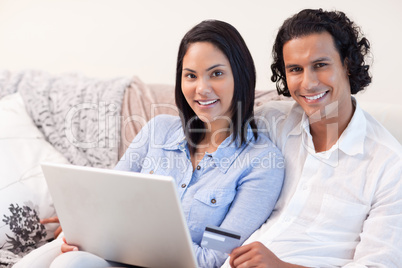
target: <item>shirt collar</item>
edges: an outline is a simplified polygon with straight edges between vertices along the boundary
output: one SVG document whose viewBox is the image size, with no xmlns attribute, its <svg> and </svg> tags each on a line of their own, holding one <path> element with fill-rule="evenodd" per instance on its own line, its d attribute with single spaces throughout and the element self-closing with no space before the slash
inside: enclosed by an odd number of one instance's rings
<svg viewBox="0 0 402 268">
<path fill-rule="evenodd" d="M 360 154 L 364 152 L 364 143 L 366 135 L 366 131 L 367 121 L 364 115 L 363 111 L 358 104 L 355 98 L 352 95 L 352 100 L 354 107 L 355 105 L 355 110 L 351 120 L 346 128 L 341 135 L 338 141 L 339 143 L 339 149 L 349 155 L 353 155 Z"/>
<path fill-rule="evenodd" d="M 233 133 L 228 137 L 221 143 L 216 151 L 212 153 L 206 153 L 206 155 L 210 156 L 215 165 L 220 169 L 222 173 L 226 173 L 235 160 L 239 155 L 247 143 L 251 142 L 254 136 L 252 129 L 250 125 L 248 125 L 247 132 L 246 144 L 241 145 L 241 140 L 239 136 L 235 141 L 232 141 Z M 169 138 L 165 144 L 160 147 L 166 150 L 175 150 L 186 151 L 188 147 L 187 146 L 187 141 L 184 133 L 182 129 Z"/>
<path fill-rule="evenodd" d="M 338 148 L 345 153 L 349 155 L 355 155 L 364 152 L 364 141 L 366 134 L 366 128 L 367 122 L 363 111 L 358 104 L 354 96 L 351 96 L 353 105 L 355 106 L 355 110 L 350 122 L 346 128 L 343 132 L 335 145 L 331 149 L 327 151 L 329 153 Z M 298 113 L 302 113 L 300 122 L 289 132 L 288 137 L 291 135 L 300 135 L 305 132 L 305 136 L 302 137 L 306 139 L 308 148 L 313 148 L 311 134 L 310 135 L 309 119 L 307 115 L 296 102 L 297 107 L 292 108 Z M 323 153 L 322 153 L 322 155 L 328 155 Z"/>
<path fill-rule="evenodd" d="M 250 125 L 248 125 L 247 132 L 247 136 L 245 144 L 241 145 L 241 140 L 239 136 L 235 141 L 232 141 L 232 136 L 233 134 L 228 137 L 223 141 L 215 152 L 209 154 L 217 167 L 221 170 L 222 173 L 226 173 L 227 171 L 242 151 L 247 144 L 250 143 L 254 136 Z"/>
<path fill-rule="evenodd" d="M 184 151 L 187 143 L 185 135 L 182 128 L 180 128 L 180 130 L 173 133 L 169 133 L 170 135 L 165 144 L 161 145 L 162 149 L 169 150 L 179 150 Z"/>
</svg>

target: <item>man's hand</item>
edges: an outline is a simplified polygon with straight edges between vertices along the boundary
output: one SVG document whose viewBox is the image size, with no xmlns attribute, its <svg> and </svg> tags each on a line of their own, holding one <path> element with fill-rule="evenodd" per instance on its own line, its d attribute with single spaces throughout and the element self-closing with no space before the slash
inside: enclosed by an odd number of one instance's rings
<svg viewBox="0 0 402 268">
<path fill-rule="evenodd" d="M 258 268 L 275 267 L 286 267 L 282 265 L 282 261 L 278 258 L 267 248 L 263 244 L 259 242 L 253 242 L 253 243 L 239 247 L 233 250 L 230 255 L 230 262 L 231 267 L 236 268 L 245 268 L 254 267 Z"/>
<path fill-rule="evenodd" d="M 48 218 L 40 220 L 41 225 L 42 224 L 55 223 L 59 223 L 59 221 L 58 217 L 51 217 L 53 218 Z M 57 238 L 58 236 L 62 231 L 62 229 L 60 225 L 59 225 L 57 229 L 55 230 L 54 234 L 54 238 Z"/>
<path fill-rule="evenodd" d="M 296 265 L 290 264 L 282 261 L 271 251 L 260 242 L 253 242 L 253 243 L 239 247 L 233 250 L 230 255 L 230 259 L 229 263 L 232 268 L 247 268 L 251 267 L 258 268 L 262 268 L 273 267 L 278 268 L 303 267 Z"/>
</svg>

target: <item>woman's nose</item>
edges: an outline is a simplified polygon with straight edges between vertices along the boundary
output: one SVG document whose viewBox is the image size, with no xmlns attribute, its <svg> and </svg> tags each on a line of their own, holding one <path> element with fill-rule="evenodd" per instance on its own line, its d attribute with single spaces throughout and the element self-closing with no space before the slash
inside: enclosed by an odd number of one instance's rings
<svg viewBox="0 0 402 268">
<path fill-rule="evenodd" d="M 204 95 L 210 93 L 212 90 L 211 86 L 208 80 L 209 79 L 203 78 L 201 79 L 199 79 L 198 82 L 196 90 L 198 94 Z"/>
</svg>

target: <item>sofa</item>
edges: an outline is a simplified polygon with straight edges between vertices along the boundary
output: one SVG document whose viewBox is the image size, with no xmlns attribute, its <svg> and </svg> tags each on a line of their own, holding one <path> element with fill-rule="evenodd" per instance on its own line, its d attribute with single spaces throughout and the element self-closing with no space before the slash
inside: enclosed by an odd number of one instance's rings
<svg viewBox="0 0 402 268">
<path fill-rule="evenodd" d="M 42 225 L 39 219 L 55 216 L 56 212 L 40 167 L 40 162 L 66 163 L 112 169 L 133 138 L 147 121 L 158 114 L 164 113 L 177 115 L 178 112 L 174 104 L 174 85 L 145 84 L 137 76 L 106 79 L 93 78 L 77 73 L 56 75 L 36 70 L 25 70 L 17 72 L 2 70 L 0 74 L 0 207 L 0 266 L 10 267 L 27 253 L 51 240 L 57 224 Z M 390 104 L 360 101 L 359 104 L 390 131 L 398 141 L 402 144 L 402 133 L 401 122 L 402 106 Z M 255 104 L 256 112 L 258 116 L 259 107 L 272 101 L 292 101 L 292 99 L 277 95 L 276 90 L 264 91 L 257 90 Z"/>
</svg>

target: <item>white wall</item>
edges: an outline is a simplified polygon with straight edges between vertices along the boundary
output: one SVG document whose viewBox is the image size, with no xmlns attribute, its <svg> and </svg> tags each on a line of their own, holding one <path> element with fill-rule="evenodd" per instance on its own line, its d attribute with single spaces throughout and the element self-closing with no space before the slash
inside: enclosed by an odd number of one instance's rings
<svg viewBox="0 0 402 268">
<path fill-rule="evenodd" d="M 398 80 L 401 76 L 399 63 L 402 63 L 401 45 L 402 11 L 402 0 L 369 1 L 365 0 L 338 0 L 334 1 L 314 0 L 284 0 L 280 1 L 254 0 L 217 0 L 213 1 L 147 0 L 7 0 L 0 0 L 0 69 L 18 70 L 29 68 L 39 69 L 54 73 L 77 71 L 89 76 L 106 78 L 136 75 L 146 83 L 174 83 L 176 56 L 179 43 L 185 32 L 202 20 L 209 18 L 221 19 L 234 25 L 244 37 L 253 55 L 257 69 L 257 89 L 273 89 L 274 85 L 270 80 L 271 49 L 276 32 L 283 20 L 304 8 L 319 8 L 344 10 L 348 16 L 359 24 L 371 42 L 375 62 L 372 68 L 373 82 L 367 91 L 357 96 L 361 99 L 401 104 L 402 88 Z"/>
</svg>

